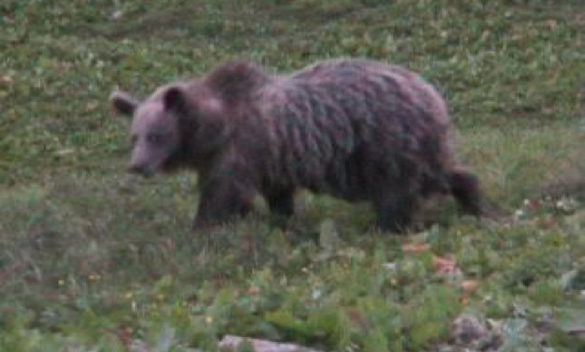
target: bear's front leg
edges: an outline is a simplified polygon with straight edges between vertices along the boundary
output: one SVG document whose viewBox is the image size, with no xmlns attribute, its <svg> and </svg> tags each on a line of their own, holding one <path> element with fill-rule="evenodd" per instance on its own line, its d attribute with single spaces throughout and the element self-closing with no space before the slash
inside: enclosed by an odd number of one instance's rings
<svg viewBox="0 0 585 352">
<path fill-rule="evenodd" d="M 416 196 L 413 192 L 409 192 L 407 187 L 405 190 L 398 187 L 394 187 L 393 189 L 381 191 L 376 203 L 379 216 L 379 225 L 382 231 L 387 231 L 395 233 L 402 233 L 408 230 L 411 225 L 412 217 L 413 214 L 418 207 L 418 200 Z"/>
<path fill-rule="evenodd" d="M 200 199 L 198 212 L 195 218 L 193 226 L 195 229 L 213 225 L 221 224 L 239 217 L 243 217 L 251 211 L 253 207 L 253 197 L 254 193 L 251 188 L 235 178 L 220 178 L 204 182 L 201 187 Z"/>
<path fill-rule="evenodd" d="M 271 212 L 278 215 L 285 217 L 289 217 L 294 214 L 294 189 L 286 189 L 282 190 L 269 192 L 266 196 L 267 201 Z"/>
</svg>

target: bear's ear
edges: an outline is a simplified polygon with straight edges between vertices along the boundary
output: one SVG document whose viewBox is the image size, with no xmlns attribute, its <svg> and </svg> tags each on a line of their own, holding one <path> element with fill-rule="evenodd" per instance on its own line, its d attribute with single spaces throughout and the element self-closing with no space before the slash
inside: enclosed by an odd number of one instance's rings
<svg viewBox="0 0 585 352">
<path fill-rule="evenodd" d="M 115 91 L 111 93 L 111 94 L 109 99 L 112 105 L 118 113 L 126 116 L 131 117 L 139 104 L 139 101 L 133 97 L 129 94 L 121 91 Z"/>
<path fill-rule="evenodd" d="M 167 111 L 171 111 L 177 113 L 183 112 L 186 106 L 186 98 L 185 93 L 182 88 L 177 86 L 172 86 L 166 91 L 163 96 L 163 102 L 164 106 Z"/>
</svg>

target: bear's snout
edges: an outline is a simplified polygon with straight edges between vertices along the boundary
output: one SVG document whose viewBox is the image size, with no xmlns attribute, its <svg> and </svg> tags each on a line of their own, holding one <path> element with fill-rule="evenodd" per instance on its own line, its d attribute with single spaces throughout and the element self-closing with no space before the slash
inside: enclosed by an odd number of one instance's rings
<svg viewBox="0 0 585 352">
<path fill-rule="evenodd" d="M 145 165 L 137 164 L 131 164 L 128 168 L 128 172 L 146 177 L 150 177 L 154 174 L 153 170 Z"/>
</svg>

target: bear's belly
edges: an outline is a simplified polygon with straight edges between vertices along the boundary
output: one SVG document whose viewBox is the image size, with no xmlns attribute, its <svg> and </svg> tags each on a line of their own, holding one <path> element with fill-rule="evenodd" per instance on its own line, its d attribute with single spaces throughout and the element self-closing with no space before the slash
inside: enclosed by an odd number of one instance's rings
<svg viewBox="0 0 585 352">
<path fill-rule="evenodd" d="M 342 167 L 333 167 L 325 169 L 325 178 L 314 184 L 307 185 L 308 189 L 315 193 L 319 193 L 326 194 L 349 201 L 358 201 L 367 200 L 369 197 L 370 191 L 367 183 L 361 173 L 362 171 L 350 162 Z"/>
</svg>

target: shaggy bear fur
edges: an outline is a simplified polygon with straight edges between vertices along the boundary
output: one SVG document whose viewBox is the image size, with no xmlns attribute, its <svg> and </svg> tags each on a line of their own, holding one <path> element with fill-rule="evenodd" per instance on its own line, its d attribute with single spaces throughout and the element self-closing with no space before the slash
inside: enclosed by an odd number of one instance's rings
<svg viewBox="0 0 585 352">
<path fill-rule="evenodd" d="M 349 59 L 323 61 L 290 75 L 269 75 L 256 65 L 245 62 L 236 62 L 223 65 L 202 77 L 161 87 L 152 96 L 141 102 L 125 93 L 115 92 L 111 98 L 114 107 L 122 114 L 133 117 L 131 132 L 134 146 L 130 170 L 145 175 L 185 167 L 195 169 L 200 177 L 201 198 L 195 226 L 218 223 L 246 214 L 251 210 L 253 197 L 259 193 L 266 198 L 271 211 L 287 216 L 293 214 L 293 195 L 297 189 L 302 188 L 352 201 L 364 200 L 373 202 L 379 216 L 379 225 L 384 230 L 399 231 L 407 228 L 421 198 L 440 193 L 451 193 L 466 213 L 480 215 L 480 193 L 477 178 L 459 165 L 452 149 L 453 127 L 444 101 L 434 89 L 417 75 L 405 69 L 369 60 Z"/>
</svg>

